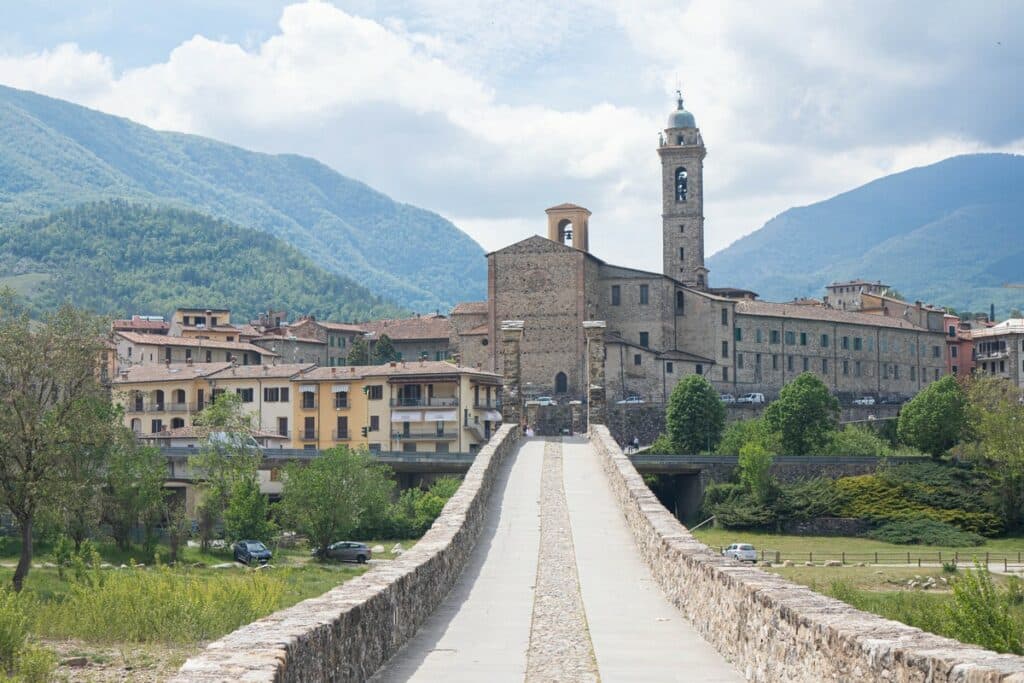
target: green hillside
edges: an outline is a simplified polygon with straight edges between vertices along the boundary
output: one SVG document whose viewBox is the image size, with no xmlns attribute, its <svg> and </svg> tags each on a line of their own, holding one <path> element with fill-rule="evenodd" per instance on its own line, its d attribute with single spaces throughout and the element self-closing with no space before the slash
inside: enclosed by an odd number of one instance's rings
<svg viewBox="0 0 1024 683">
<path fill-rule="evenodd" d="M 714 286 L 730 285 L 751 288 L 769 300 L 787 300 L 797 296 L 823 296 L 823 287 L 832 281 L 859 278 L 883 281 L 895 287 L 910 300 L 918 299 L 967 311 L 987 311 L 994 302 L 998 317 L 1006 317 L 1012 308 L 1024 308 L 1024 288 L 1004 286 L 1024 283 L 1024 157 L 1004 154 L 983 154 L 954 157 L 939 163 L 888 176 L 825 201 L 788 210 L 707 260 Z"/>
<path fill-rule="evenodd" d="M 167 314 L 180 305 L 224 306 L 238 312 L 242 320 L 269 308 L 288 310 L 291 314 L 312 313 L 318 317 L 351 320 L 390 315 L 397 311 L 361 286 L 337 274 L 327 272 L 298 251 L 269 234 L 235 226 L 192 211 L 132 204 L 121 200 L 82 205 L 39 219 L 0 226 L 0 287 L 9 286 L 29 301 L 35 310 L 50 309 L 66 301 L 103 313 L 121 315 L 134 313 Z"/>
<path fill-rule="evenodd" d="M 131 199 L 192 209 L 279 237 L 328 270 L 356 280 L 373 292 L 412 310 L 444 310 L 457 301 L 484 298 L 486 264 L 481 247 L 447 220 L 431 212 L 394 201 L 362 183 L 343 176 L 312 159 L 291 155 L 259 154 L 202 137 L 156 131 L 130 121 L 29 92 L 0 86 L 0 225 L 43 216 L 58 209 L 107 198 Z"/>
</svg>

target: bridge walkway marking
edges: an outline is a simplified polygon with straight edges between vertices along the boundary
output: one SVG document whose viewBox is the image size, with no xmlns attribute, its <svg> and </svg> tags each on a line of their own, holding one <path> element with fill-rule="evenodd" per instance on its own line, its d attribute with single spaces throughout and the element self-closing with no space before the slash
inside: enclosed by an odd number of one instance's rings
<svg viewBox="0 0 1024 683">
<path fill-rule="evenodd" d="M 548 680 L 527 675 L 527 654 L 531 644 L 531 619 L 536 601 L 547 598 L 535 594 L 541 533 L 540 505 L 545 439 L 525 440 L 504 465 L 488 507 L 488 520 L 466 569 L 451 592 L 411 640 L 374 676 L 373 681 L 521 681 Z M 564 439 L 561 465 L 571 544 L 574 549 L 579 591 L 600 681 L 706 681 L 712 683 L 744 680 L 665 599 L 642 560 L 595 453 L 586 439 Z M 595 680 L 581 671 L 578 680 Z"/>
</svg>

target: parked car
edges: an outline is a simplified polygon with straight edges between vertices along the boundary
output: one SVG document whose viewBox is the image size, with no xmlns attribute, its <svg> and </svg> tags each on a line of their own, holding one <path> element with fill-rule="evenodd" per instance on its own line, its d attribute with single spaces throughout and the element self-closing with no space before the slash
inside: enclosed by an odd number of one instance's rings
<svg viewBox="0 0 1024 683">
<path fill-rule="evenodd" d="M 879 399 L 878 403 L 884 405 L 898 405 L 904 402 L 902 397 L 897 395 L 892 395 L 890 396 L 884 396 Z"/>
<path fill-rule="evenodd" d="M 249 565 L 256 563 L 263 565 L 267 564 L 272 558 L 272 553 L 262 542 L 255 540 L 241 540 L 232 545 L 234 560 Z"/>
<path fill-rule="evenodd" d="M 873 406 L 876 402 L 874 398 L 870 396 L 864 396 L 853 401 L 853 405 L 869 406 Z"/>
<path fill-rule="evenodd" d="M 735 397 L 731 394 L 726 393 L 724 394 L 720 394 L 720 400 L 725 404 L 734 404 L 737 402 Z"/>
<path fill-rule="evenodd" d="M 739 397 L 736 401 L 737 403 L 754 404 L 761 404 L 765 403 L 765 397 L 763 393 L 749 393 Z"/>
<path fill-rule="evenodd" d="M 541 406 L 549 406 L 558 405 L 557 400 L 552 397 L 548 396 L 541 396 L 536 399 L 537 404 Z"/>
<path fill-rule="evenodd" d="M 629 405 L 641 404 L 645 403 L 644 399 L 637 395 L 631 395 L 616 402 L 619 405 L 624 405 L 631 404 Z"/>
<path fill-rule="evenodd" d="M 365 563 L 373 556 L 370 547 L 363 543 L 357 542 L 341 541 L 331 544 L 327 549 L 326 554 L 326 559 L 331 559 L 361 563 Z M 311 551 L 314 556 L 318 554 L 319 549 L 315 548 Z"/>
<path fill-rule="evenodd" d="M 748 561 L 752 563 L 757 563 L 757 553 L 753 545 L 744 543 L 735 543 L 730 545 L 721 552 L 725 557 L 731 557 L 741 562 Z"/>
</svg>

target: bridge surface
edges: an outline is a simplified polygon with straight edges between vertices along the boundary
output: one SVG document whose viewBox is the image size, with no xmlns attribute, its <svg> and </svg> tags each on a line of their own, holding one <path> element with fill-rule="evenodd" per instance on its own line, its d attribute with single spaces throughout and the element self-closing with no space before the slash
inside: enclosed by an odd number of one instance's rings
<svg viewBox="0 0 1024 683">
<path fill-rule="evenodd" d="M 633 681 L 741 681 L 741 675 L 708 644 L 664 597 L 642 559 L 595 454 L 586 439 L 525 439 L 503 465 L 489 503 L 485 527 L 466 568 L 454 588 L 416 634 L 375 676 L 373 681 Z"/>
</svg>

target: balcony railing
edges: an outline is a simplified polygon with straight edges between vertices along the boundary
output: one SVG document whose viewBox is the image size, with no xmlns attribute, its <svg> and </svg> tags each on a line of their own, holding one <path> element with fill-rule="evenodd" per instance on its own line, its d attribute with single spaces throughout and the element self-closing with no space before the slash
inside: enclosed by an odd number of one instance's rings
<svg viewBox="0 0 1024 683">
<path fill-rule="evenodd" d="M 192 403 L 164 402 L 160 403 L 150 402 L 145 402 L 141 403 L 130 401 L 126 407 L 126 411 L 130 413 L 137 413 L 141 412 L 152 413 L 175 412 L 195 412 L 202 409 L 201 405 L 197 408 L 196 404 Z"/>
<path fill-rule="evenodd" d="M 454 432 L 449 432 L 439 433 L 435 431 L 425 431 L 419 432 L 415 431 L 411 431 L 407 433 L 403 432 L 397 432 L 393 434 L 393 439 L 398 440 L 418 440 L 441 441 L 451 441 L 458 438 L 458 434 Z"/>
<path fill-rule="evenodd" d="M 315 401 L 310 402 L 303 400 L 300 404 L 300 408 L 304 410 L 313 410 L 318 408 L 318 401 L 314 400 Z"/>
<path fill-rule="evenodd" d="M 335 441 L 346 441 L 351 439 L 351 432 L 347 430 L 340 432 L 336 430 L 332 432 L 332 439 Z"/>
<path fill-rule="evenodd" d="M 976 354 L 976 360 L 992 360 L 1005 359 L 1009 357 L 1009 350 L 996 350 L 998 351 L 980 352 Z"/>
<path fill-rule="evenodd" d="M 196 408 L 195 404 L 185 403 L 171 402 L 165 404 L 165 410 L 168 412 L 195 412 Z"/>
<path fill-rule="evenodd" d="M 493 398 L 490 402 L 483 400 L 474 402 L 473 407 L 475 409 L 487 410 L 491 409 L 496 410 L 500 410 L 501 406 L 501 401 Z"/>
<path fill-rule="evenodd" d="M 391 407 L 458 407 L 458 399 L 454 397 L 411 398 L 403 397 L 392 398 L 390 402 Z"/>
<path fill-rule="evenodd" d="M 306 441 L 318 441 L 318 435 L 315 430 L 304 430 L 301 434 L 301 440 Z"/>
</svg>

